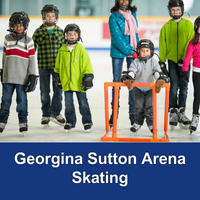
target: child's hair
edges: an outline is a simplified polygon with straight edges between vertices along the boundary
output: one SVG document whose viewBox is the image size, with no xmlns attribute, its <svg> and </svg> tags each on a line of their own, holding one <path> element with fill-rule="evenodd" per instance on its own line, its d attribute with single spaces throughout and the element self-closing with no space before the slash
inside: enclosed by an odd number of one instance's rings
<svg viewBox="0 0 200 200">
<path fill-rule="evenodd" d="M 111 8 L 110 12 L 112 13 L 118 11 L 119 9 L 119 4 L 118 0 L 115 1 L 115 6 Z M 135 6 L 131 6 L 132 0 L 129 0 L 128 10 L 130 10 L 133 14 L 137 9 L 137 7 Z"/>
<path fill-rule="evenodd" d="M 199 16 L 195 19 L 194 24 L 194 30 L 195 34 L 193 40 L 192 38 L 192 43 L 193 45 L 197 45 L 199 41 L 199 35 L 198 31 L 200 24 L 200 16 Z"/>
<path fill-rule="evenodd" d="M 195 33 L 193 40 L 192 38 L 192 43 L 193 45 L 197 45 L 199 41 L 199 34 L 197 33 Z"/>
</svg>

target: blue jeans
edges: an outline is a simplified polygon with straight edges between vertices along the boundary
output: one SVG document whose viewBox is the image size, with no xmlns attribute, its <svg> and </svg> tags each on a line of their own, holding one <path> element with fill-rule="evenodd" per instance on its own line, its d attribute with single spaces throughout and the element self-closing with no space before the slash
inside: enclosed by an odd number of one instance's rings
<svg viewBox="0 0 200 200">
<path fill-rule="evenodd" d="M 79 107 L 80 114 L 82 115 L 82 123 L 83 125 L 87 124 L 91 124 L 92 126 L 92 119 L 90 110 L 88 102 L 86 95 L 86 93 L 80 92 L 69 91 L 65 91 L 64 93 L 65 99 L 65 111 L 66 123 L 71 123 L 74 128 L 76 124 L 76 115 L 74 106 L 73 93 L 76 93 L 77 99 L 78 99 Z"/>
<path fill-rule="evenodd" d="M 54 84 L 52 79 L 52 83 L 53 93 L 52 101 L 51 103 L 50 94 L 50 76 L 53 74 L 54 70 L 52 69 L 39 69 L 39 73 L 40 89 L 41 98 L 42 108 L 43 117 L 58 116 L 60 113 L 62 109 L 62 89 L 58 89 Z"/>
<path fill-rule="evenodd" d="M 18 114 L 19 123 L 27 123 L 27 118 L 28 114 L 27 109 L 28 111 L 28 106 L 27 95 L 24 89 L 24 85 L 14 84 L 5 83 L 3 84 L 2 99 L 0 113 L 0 122 L 3 123 L 7 123 L 8 118 L 10 111 L 10 107 L 12 102 L 12 98 L 14 90 L 16 89 L 16 98 L 17 106 L 16 110 Z"/>
<path fill-rule="evenodd" d="M 168 60 L 169 73 L 170 81 L 170 86 L 169 103 L 169 108 L 178 108 L 178 109 L 182 107 L 186 108 L 186 100 L 187 98 L 188 84 L 187 87 L 184 87 L 182 83 L 181 84 L 180 76 L 177 69 L 177 63 L 174 62 L 170 60 Z M 188 76 L 189 78 L 190 72 L 190 64 L 189 67 Z M 178 91 L 179 89 L 179 93 Z"/>
<path fill-rule="evenodd" d="M 120 80 L 122 72 L 122 69 L 124 58 L 112 58 L 112 62 L 113 76 L 113 82 L 121 82 Z M 134 92 L 134 87 L 129 93 L 129 99 L 128 104 L 129 102 L 129 114 L 135 114 L 135 109 Z M 127 71 L 130 68 L 130 64 L 133 62 L 134 58 L 128 58 L 128 57 L 126 58 L 127 64 Z M 112 88 L 112 98 L 111 107 L 113 111 L 114 105 L 114 88 Z M 119 105 L 119 98 L 118 100 L 118 107 L 120 107 Z M 119 92 L 119 97 L 120 99 L 120 90 Z"/>
</svg>

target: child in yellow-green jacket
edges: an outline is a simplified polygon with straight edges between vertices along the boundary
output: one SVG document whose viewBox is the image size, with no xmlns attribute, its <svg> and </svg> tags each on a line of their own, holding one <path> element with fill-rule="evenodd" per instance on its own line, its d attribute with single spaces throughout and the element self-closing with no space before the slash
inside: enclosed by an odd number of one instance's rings
<svg viewBox="0 0 200 200">
<path fill-rule="evenodd" d="M 170 16 L 172 17 L 162 28 L 160 32 L 159 46 L 160 64 L 162 70 L 168 73 L 166 69 L 165 61 L 168 60 L 168 64 L 170 81 L 170 88 L 169 109 L 170 113 L 169 120 L 172 131 L 179 122 L 180 128 L 188 128 L 190 121 L 186 116 L 185 113 L 187 95 L 188 85 L 184 86 L 181 81 L 181 77 L 183 61 L 185 57 L 189 41 L 193 38 L 194 34 L 193 25 L 189 20 L 182 18 L 184 11 L 184 4 L 182 0 L 169 0 L 168 7 Z M 188 71 L 188 78 L 189 76 L 189 69 Z"/>
<path fill-rule="evenodd" d="M 73 93 L 75 92 L 78 100 L 80 113 L 82 116 L 82 121 L 84 128 L 87 132 L 90 132 L 92 127 L 92 119 L 90 110 L 88 102 L 86 95 L 86 90 L 91 88 L 93 86 L 92 82 L 93 78 L 93 71 L 89 56 L 86 50 L 81 44 L 77 43 L 81 38 L 81 32 L 79 27 L 75 24 L 68 24 L 65 28 L 64 32 L 66 44 L 61 47 L 58 52 L 56 63 L 54 71 L 54 76 L 53 74 L 55 84 L 64 91 L 65 99 L 65 111 L 66 123 L 64 128 L 66 132 L 72 132 L 76 124 L 76 117 L 74 105 L 73 100 Z"/>
</svg>

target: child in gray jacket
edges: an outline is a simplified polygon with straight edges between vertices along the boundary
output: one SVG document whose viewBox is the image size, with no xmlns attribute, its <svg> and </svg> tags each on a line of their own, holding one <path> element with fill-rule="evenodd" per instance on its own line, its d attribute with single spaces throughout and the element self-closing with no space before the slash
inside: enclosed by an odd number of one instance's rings
<svg viewBox="0 0 200 200">
<path fill-rule="evenodd" d="M 156 83 L 156 92 L 159 93 L 164 83 L 169 81 L 167 77 L 162 71 L 156 59 L 153 58 L 154 52 L 154 45 L 150 40 L 144 39 L 139 41 L 137 45 L 137 53 L 139 57 L 132 62 L 130 66 L 129 71 L 122 73 L 121 81 L 125 83 L 130 91 L 133 87 L 132 82 L 139 83 Z M 146 122 L 149 129 L 153 134 L 153 118 L 152 95 L 152 87 L 135 87 L 134 91 L 136 112 L 135 122 L 131 128 L 131 135 L 136 134 L 143 124 L 145 118 L 146 118 Z"/>
</svg>

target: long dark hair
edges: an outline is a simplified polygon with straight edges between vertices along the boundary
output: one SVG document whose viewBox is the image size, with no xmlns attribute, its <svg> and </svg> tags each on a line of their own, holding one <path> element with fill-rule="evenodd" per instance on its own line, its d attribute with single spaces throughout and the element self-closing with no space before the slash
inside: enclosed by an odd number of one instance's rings
<svg viewBox="0 0 200 200">
<path fill-rule="evenodd" d="M 117 1 L 114 7 L 112 7 L 110 11 L 111 13 L 115 12 L 119 10 L 119 2 Z M 128 11 L 129 10 L 133 13 L 138 9 L 136 8 L 138 7 L 134 6 L 131 7 L 129 3 L 128 7 Z"/>
<path fill-rule="evenodd" d="M 194 46 L 198 44 L 199 40 L 199 34 L 195 32 L 194 38 L 192 39 L 192 43 Z"/>
</svg>

